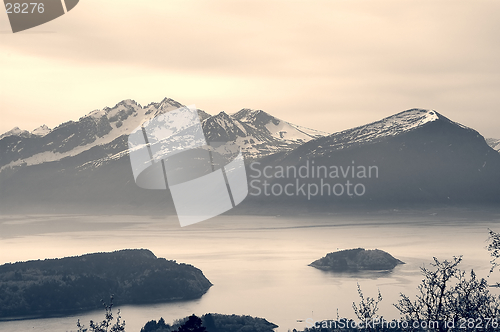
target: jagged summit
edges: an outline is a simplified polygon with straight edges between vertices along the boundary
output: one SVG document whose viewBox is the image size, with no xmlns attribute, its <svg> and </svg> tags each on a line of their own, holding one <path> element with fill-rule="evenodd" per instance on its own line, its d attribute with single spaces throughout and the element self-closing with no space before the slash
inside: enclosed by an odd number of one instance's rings
<svg viewBox="0 0 500 332">
<path fill-rule="evenodd" d="M 280 120 L 261 110 L 242 109 L 234 114 L 233 113 L 233 117 L 238 120 L 244 122 L 250 122 L 256 126 L 265 125 L 271 122 L 278 123 Z"/>
<path fill-rule="evenodd" d="M 487 138 L 486 141 L 489 146 L 495 150 L 499 152 L 500 152 L 500 139 L 492 138 Z"/>
<path fill-rule="evenodd" d="M 40 136 L 44 136 L 50 132 L 52 130 L 49 127 L 44 124 L 44 125 L 41 126 L 35 129 L 30 133 L 33 135 Z"/>
<path fill-rule="evenodd" d="M 248 136 L 248 131 L 242 123 L 224 112 L 221 112 L 218 114 L 210 117 L 204 120 L 202 124 L 203 130 L 208 141 L 213 142 L 235 141 L 239 138 Z"/>
<path fill-rule="evenodd" d="M 244 119 L 249 116 L 260 111 L 257 111 L 250 109 L 245 108 L 231 115 L 235 118 L 235 119 L 240 120 Z"/>
<path fill-rule="evenodd" d="M 93 149 L 101 154 L 94 160 L 90 160 L 85 164 L 101 165 L 110 161 L 128 156 L 128 147 L 126 143 L 126 137 L 133 130 L 147 121 L 159 115 L 184 106 L 180 103 L 170 98 L 164 98 L 161 102 L 151 103 L 146 106 L 142 106 L 132 99 L 122 100 L 112 107 L 106 107 L 93 111 L 82 117 L 77 121 L 68 121 L 51 130 L 47 127 L 41 127 L 34 130 L 37 140 L 32 140 L 30 132 L 24 132 L 17 128 L 7 133 L 6 136 L 17 135 L 24 135 L 25 140 L 12 139 L 0 146 L 5 151 L 0 160 L 0 171 L 6 168 L 24 165 L 30 166 L 60 160 L 67 157 L 73 157 Z M 198 109 L 198 113 L 206 138 L 211 142 L 234 141 L 248 158 L 258 158 L 280 152 L 287 152 L 310 140 L 328 134 L 294 125 L 274 117 L 261 110 L 255 111 L 247 109 L 231 115 L 225 112 L 221 112 L 213 116 L 203 111 Z M 108 151 L 104 154 L 99 148 Z"/>
<path fill-rule="evenodd" d="M 1 135 L 0 134 L 0 139 L 4 138 L 5 137 L 12 136 L 25 137 L 29 137 L 30 135 L 29 131 L 20 129 L 19 127 L 14 127 L 14 128 L 8 131 Z"/>
<path fill-rule="evenodd" d="M 231 117 L 224 111 L 219 112 L 217 115 L 213 116 L 215 117 L 224 118 L 226 119 L 228 119 Z"/>
<path fill-rule="evenodd" d="M 275 117 L 264 111 L 260 110 L 243 109 L 232 115 L 233 118 L 258 130 L 267 132 L 272 136 L 277 139 L 288 141 L 294 141 L 303 143 L 315 138 L 326 136 L 329 134 L 327 133 L 303 127 L 287 122 Z"/>
<path fill-rule="evenodd" d="M 5 142 L 1 147 L 4 152 L 0 159 L 0 170 L 6 167 L 14 167 L 24 164 L 33 165 L 60 160 L 63 158 L 75 156 L 98 146 L 104 146 L 126 135 L 146 121 L 158 115 L 175 109 L 183 105 L 169 98 L 165 98 L 159 103 L 152 103 L 145 107 L 130 99 L 121 101 L 112 107 L 105 107 L 100 110 L 95 110 L 82 117 L 77 121 L 68 121 L 51 130 L 47 127 L 41 127 L 36 129 L 37 140 L 31 140 L 31 133 L 15 128 L 1 136 L 0 139 L 9 136 L 14 136 L 26 139 L 20 141 L 15 139 L 11 142 Z M 116 143 L 116 149 L 126 151 L 126 145 L 122 143 Z"/>
<path fill-rule="evenodd" d="M 147 109 L 151 108 L 151 107 L 159 109 L 162 109 L 166 107 L 173 106 L 176 108 L 178 108 L 184 106 L 180 103 L 170 98 L 166 97 L 163 100 L 158 103 L 153 102 L 144 107 Z"/>
<path fill-rule="evenodd" d="M 211 124 L 216 125 L 224 129 L 226 129 L 237 126 L 243 129 L 240 122 L 229 115 L 223 111 L 222 112 L 210 117 L 203 121 L 204 124 Z"/>
<path fill-rule="evenodd" d="M 258 158 L 280 152 L 287 152 L 306 142 L 318 137 L 322 137 L 329 134 L 295 125 L 277 118 L 261 110 L 243 109 L 231 115 L 222 112 L 207 119 L 203 122 L 203 129 L 208 140 L 213 141 L 235 141 L 247 158 Z"/>
</svg>

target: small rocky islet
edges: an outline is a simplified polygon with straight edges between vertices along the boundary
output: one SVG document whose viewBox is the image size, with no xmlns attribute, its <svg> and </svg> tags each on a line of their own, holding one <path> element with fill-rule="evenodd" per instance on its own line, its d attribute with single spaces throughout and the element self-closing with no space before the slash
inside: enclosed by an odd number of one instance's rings
<svg viewBox="0 0 500 332">
<path fill-rule="evenodd" d="M 348 249 L 330 253 L 308 265 L 321 270 L 339 272 L 368 270 L 369 271 L 377 271 L 392 270 L 398 265 L 405 263 L 386 252 L 378 249 L 368 250 L 361 248 L 354 249 Z"/>
</svg>

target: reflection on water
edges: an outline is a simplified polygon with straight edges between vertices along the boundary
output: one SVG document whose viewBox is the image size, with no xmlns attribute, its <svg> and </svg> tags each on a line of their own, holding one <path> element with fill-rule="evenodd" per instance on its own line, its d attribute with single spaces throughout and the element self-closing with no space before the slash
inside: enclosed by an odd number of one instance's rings
<svg viewBox="0 0 500 332">
<path fill-rule="evenodd" d="M 120 307 L 128 332 L 137 332 L 149 320 L 164 317 L 167 323 L 194 313 L 199 315 L 210 312 L 259 316 L 279 325 L 278 331 L 304 327 L 296 321 L 311 318 L 315 320 L 336 318 L 338 308 L 340 316 L 353 316 L 352 301 L 358 301 L 356 283 L 360 284 L 365 296 L 375 297 L 379 288 L 383 297 L 380 313 L 386 317 L 397 317 L 397 310 L 391 305 L 397 301 L 400 292 L 412 295 L 421 279 L 419 268 L 430 263 L 433 256 L 443 259 L 464 254 L 463 269 L 473 269 L 481 276 L 486 276 L 489 268 L 489 256 L 486 250 L 487 228 L 499 229 L 498 220 L 471 221 L 454 218 L 440 219 L 436 217 L 390 216 L 293 218 L 287 217 L 222 216 L 185 228 L 180 228 L 176 217 L 157 218 L 133 216 L 0 216 L 0 263 L 78 255 L 91 252 L 110 251 L 128 248 L 146 248 L 152 250 L 157 256 L 188 263 L 200 268 L 214 285 L 202 298 L 193 301 L 148 305 L 129 305 Z M 388 272 L 333 273 L 315 269 L 307 265 L 329 252 L 358 247 L 384 250 L 406 263 Z M 103 310 L 68 317 L 8 322 L 0 322 L 0 331 L 74 331 L 77 318 L 88 324 L 89 319 L 97 320 L 103 318 Z"/>
</svg>

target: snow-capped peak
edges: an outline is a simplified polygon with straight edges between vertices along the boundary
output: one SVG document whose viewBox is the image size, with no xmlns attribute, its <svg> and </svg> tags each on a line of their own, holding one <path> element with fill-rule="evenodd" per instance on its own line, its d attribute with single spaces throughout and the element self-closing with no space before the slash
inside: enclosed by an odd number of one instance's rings
<svg viewBox="0 0 500 332">
<path fill-rule="evenodd" d="M 41 126 L 35 129 L 30 133 L 37 136 L 44 136 L 50 132 L 52 130 L 49 127 L 44 124 L 44 125 Z"/>
<path fill-rule="evenodd" d="M 376 122 L 363 126 L 347 130 L 341 133 L 353 132 L 358 134 L 358 138 L 365 136 L 368 138 L 377 138 L 387 136 L 394 136 L 404 132 L 408 132 L 432 122 L 440 120 L 453 124 L 466 129 L 471 129 L 467 127 L 452 121 L 440 114 L 434 110 L 418 109 L 411 109 L 388 117 Z"/>
<path fill-rule="evenodd" d="M 223 111 L 216 115 L 209 117 L 202 122 L 203 129 L 204 127 L 205 134 L 209 140 L 236 140 L 237 137 L 242 137 L 248 135 L 248 131 L 244 127 L 241 122 L 233 118 Z"/>
<path fill-rule="evenodd" d="M 128 134 L 143 123 L 159 114 L 175 109 L 182 105 L 166 97 L 161 103 L 151 103 L 148 107 L 143 107 L 132 100 L 124 100 L 111 107 L 105 107 L 100 110 L 95 110 L 75 121 L 70 121 L 62 124 L 53 129 L 52 132 L 59 132 L 55 142 L 43 142 L 42 146 L 37 146 L 38 153 L 31 155 L 17 156 L 13 154 L 10 161 L 0 166 L 0 170 L 6 167 L 19 165 L 25 163 L 31 165 L 54 161 L 67 157 L 75 156 L 96 146 L 101 146 L 109 144 L 118 138 Z M 15 135 L 28 138 L 32 135 L 27 131 L 23 131 L 18 128 L 14 128 L 0 137 Z M 41 137 L 50 128 L 37 128 L 33 133 Z M 30 141 L 29 145 L 38 143 Z"/>
<path fill-rule="evenodd" d="M 108 109 L 104 108 L 106 109 L 100 110 L 95 110 L 91 112 L 87 115 L 84 117 L 91 117 L 95 119 L 98 119 L 105 115 Z"/>
<path fill-rule="evenodd" d="M 226 112 L 222 111 L 220 112 L 212 118 L 220 123 L 225 122 L 233 122 L 233 120 Z"/>
<path fill-rule="evenodd" d="M 361 129 L 364 131 L 377 131 L 385 136 L 390 135 L 394 135 L 406 131 L 410 131 L 427 123 L 435 121 L 440 118 L 438 113 L 434 110 L 416 109 L 409 109 L 411 110 L 404 111 L 376 122 L 363 126 L 352 129 L 353 130 Z"/>
<path fill-rule="evenodd" d="M 232 115 L 232 117 L 244 123 L 250 124 L 256 128 L 262 129 L 271 122 L 277 125 L 281 120 L 276 118 L 269 114 L 261 110 L 242 109 L 238 112 Z"/>
<path fill-rule="evenodd" d="M 491 138 L 487 138 L 486 141 L 486 142 L 490 147 L 499 152 L 500 152 L 500 139 Z"/>
<path fill-rule="evenodd" d="M 373 132 L 377 132 L 379 136 L 393 136 L 402 132 L 406 132 L 422 126 L 427 123 L 439 120 L 440 116 L 435 110 L 415 109 L 410 109 L 367 125 L 351 129 L 352 131 Z"/>
<path fill-rule="evenodd" d="M 259 130 L 263 130 L 269 132 L 274 138 L 285 141 L 293 141 L 301 143 L 306 142 L 312 139 L 328 135 L 328 133 L 322 132 L 292 124 L 277 118 L 261 110 L 243 109 L 231 116 L 237 120 Z"/>
<path fill-rule="evenodd" d="M 0 135 L 0 139 L 5 138 L 3 137 L 14 136 L 25 137 L 29 137 L 30 135 L 29 131 L 20 129 L 19 127 L 15 127 L 9 131 L 5 132 L 4 134 Z"/>
<path fill-rule="evenodd" d="M 135 101 L 131 99 L 127 99 L 125 100 L 124 100 L 117 104 L 118 105 L 130 105 L 139 106 L 140 108 L 140 104 L 139 104 Z"/>
<path fill-rule="evenodd" d="M 73 157 L 96 146 L 105 146 L 111 151 L 109 156 L 98 159 L 103 162 L 127 155 L 128 149 L 122 138 L 131 133 L 131 131 L 147 121 L 155 117 L 183 106 L 183 105 L 169 98 L 164 98 L 160 103 L 151 103 L 144 107 L 132 100 L 124 100 L 111 107 L 106 107 L 89 113 L 78 120 L 66 122 L 51 130 L 46 125 L 34 130 L 32 134 L 42 138 L 35 140 L 26 140 L 18 149 L 15 145 L 9 146 L 11 152 L 8 158 L 3 159 L 4 164 L 0 165 L 0 171 L 5 168 L 25 165 L 29 166 L 47 162 L 57 161 L 67 157 Z M 208 142 L 235 142 L 248 157 L 256 158 L 280 152 L 290 151 L 305 142 L 327 134 L 294 125 L 274 117 L 266 112 L 259 110 L 244 109 L 235 115 L 229 115 L 225 112 L 212 116 L 198 109 L 198 112 L 206 138 Z M 25 133 L 27 137 L 31 137 L 29 132 L 16 128 L 5 134 L 9 135 Z"/>
<path fill-rule="evenodd" d="M 151 103 L 144 107 L 144 109 L 150 110 L 152 109 L 159 110 L 163 111 L 167 109 L 172 109 L 182 107 L 183 105 L 174 100 L 170 98 L 165 97 L 163 100 L 158 103 Z"/>
<path fill-rule="evenodd" d="M 243 109 L 241 109 L 241 110 L 233 114 L 232 113 L 232 117 L 240 121 L 245 122 L 253 122 L 260 115 L 266 115 L 267 117 L 271 117 L 270 115 L 265 112 L 261 110 Z"/>
<path fill-rule="evenodd" d="M 325 147 L 328 146 L 328 150 L 344 149 L 354 145 L 367 143 L 377 141 L 386 137 L 396 136 L 404 133 L 409 132 L 437 121 L 444 121 L 468 129 L 470 129 L 458 123 L 451 121 L 434 110 L 419 109 L 415 108 L 401 112 L 378 121 L 365 125 L 350 129 L 328 136 L 326 141 L 321 144 Z"/>
</svg>

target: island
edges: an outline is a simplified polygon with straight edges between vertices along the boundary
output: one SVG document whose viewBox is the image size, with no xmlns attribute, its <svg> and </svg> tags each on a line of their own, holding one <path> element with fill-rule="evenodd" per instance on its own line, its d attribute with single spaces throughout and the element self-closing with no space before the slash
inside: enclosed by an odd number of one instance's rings
<svg viewBox="0 0 500 332">
<path fill-rule="evenodd" d="M 212 285 L 199 269 L 191 265 L 156 257 L 152 252 L 146 249 L 128 249 L 113 252 L 85 254 L 81 256 L 12 263 L 0 265 L 0 320 L 57 316 L 70 314 L 87 310 L 102 308 L 101 300 L 107 300 L 112 294 L 115 304 L 144 304 L 193 299 L 201 297 Z"/>
<path fill-rule="evenodd" d="M 190 331 L 223 332 L 272 332 L 279 327 L 263 318 L 254 317 L 245 315 L 229 315 L 213 313 L 209 313 L 199 317 L 195 315 L 174 321 L 174 325 L 166 324 L 162 317 L 158 322 L 154 320 L 150 321 L 142 328 L 140 332 L 167 332 Z"/>
<path fill-rule="evenodd" d="M 339 272 L 366 270 L 390 270 L 400 264 L 405 264 L 405 263 L 386 252 L 378 249 L 370 250 L 366 250 L 363 248 L 356 248 L 329 253 L 325 256 L 308 265 L 323 270 Z"/>
</svg>

